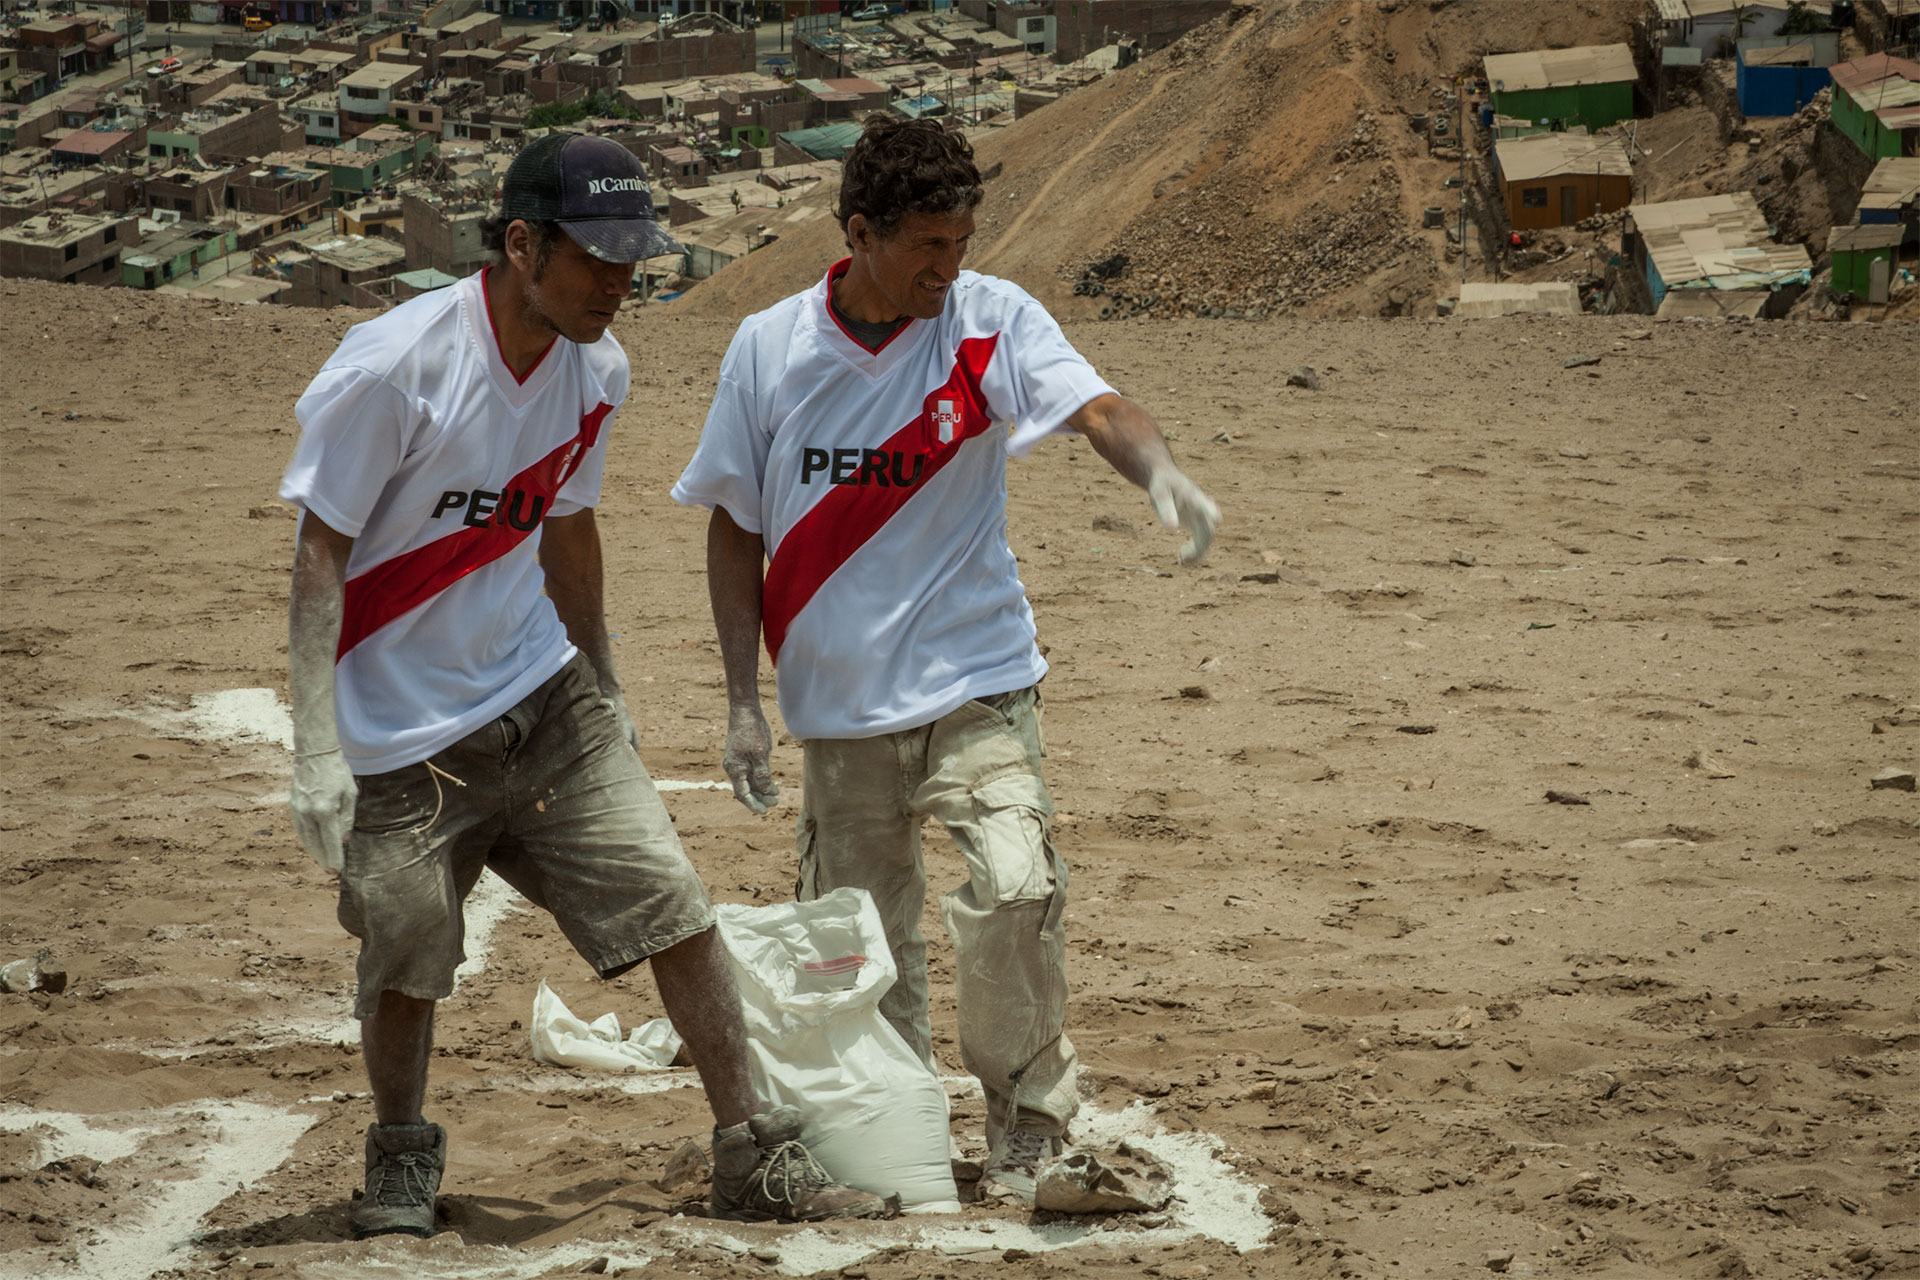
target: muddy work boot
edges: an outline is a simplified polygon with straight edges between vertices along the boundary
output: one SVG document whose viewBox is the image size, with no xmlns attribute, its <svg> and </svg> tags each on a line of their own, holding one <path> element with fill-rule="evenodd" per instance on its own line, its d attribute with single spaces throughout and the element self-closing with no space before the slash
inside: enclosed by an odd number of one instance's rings
<svg viewBox="0 0 1920 1280">
<path fill-rule="evenodd" d="M 435 1199 L 445 1165 L 447 1135 L 441 1126 L 431 1123 L 369 1126 L 365 1139 L 366 1186 L 364 1196 L 352 1203 L 350 1215 L 355 1240 L 386 1234 L 406 1234 L 425 1238 L 435 1234 Z"/>
<path fill-rule="evenodd" d="M 884 1197 L 836 1183 L 800 1141 L 801 1123 L 798 1109 L 785 1105 L 729 1128 L 714 1130 L 711 1211 L 714 1217 L 732 1220 L 802 1222 L 841 1217 L 862 1218 L 890 1217 L 899 1211 L 898 1197 Z"/>
<path fill-rule="evenodd" d="M 1061 1154 L 1064 1145 L 1059 1138 L 1029 1130 L 1016 1128 L 1005 1132 L 996 1148 L 992 1151 L 977 1187 L 976 1198 L 982 1202 L 998 1201 L 1030 1207 L 1034 1204 L 1037 1181 L 1041 1170 Z"/>
</svg>

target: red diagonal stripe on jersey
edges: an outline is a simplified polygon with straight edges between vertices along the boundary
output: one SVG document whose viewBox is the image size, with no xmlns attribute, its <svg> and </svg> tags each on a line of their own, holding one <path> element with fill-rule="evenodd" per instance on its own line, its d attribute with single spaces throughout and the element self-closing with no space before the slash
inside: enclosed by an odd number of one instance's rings
<svg viewBox="0 0 1920 1280">
<path fill-rule="evenodd" d="M 922 412 L 885 441 L 877 452 L 902 455 L 908 464 L 901 469 L 917 476 L 912 484 L 852 483 L 836 485 L 790 529 L 771 558 L 763 590 L 763 622 L 768 653 L 776 665 L 790 625 L 826 581 L 974 437 L 988 430 L 992 421 L 980 384 L 997 345 L 998 335 L 961 341 L 948 381 L 925 395 Z M 939 402 L 951 402 L 958 417 L 950 441 L 940 440 Z"/>
<path fill-rule="evenodd" d="M 455 532 L 367 569 L 345 584 L 343 618 L 336 661 L 384 626 L 425 603 L 464 576 L 509 553 L 540 526 L 555 497 L 596 442 L 599 429 L 613 407 L 602 402 L 581 419 L 581 432 L 515 476 L 503 487 L 501 501 L 485 524 L 459 527 Z M 527 517 L 537 502 L 541 518 L 520 529 L 508 520 L 510 498 L 518 491 L 524 495 Z"/>
</svg>

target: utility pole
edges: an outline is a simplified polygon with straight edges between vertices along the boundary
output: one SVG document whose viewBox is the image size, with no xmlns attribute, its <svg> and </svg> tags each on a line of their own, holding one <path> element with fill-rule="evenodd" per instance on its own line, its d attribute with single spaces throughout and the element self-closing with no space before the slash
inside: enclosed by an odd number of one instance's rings
<svg viewBox="0 0 1920 1280">
<path fill-rule="evenodd" d="M 1467 181 L 1466 176 L 1467 136 L 1465 130 L 1466 98 L 1464 81 L 1456 80 L 1456 99 L 1460 115 L 1459 126 L 1456 130 L 1455 138 L 1460 154 L 1460 208 L 1459 233 L 1461 256 L 1461 283 L 1466 283 L 1468 253 L 1465 232 L 1467 208 Z"/>
</svg>

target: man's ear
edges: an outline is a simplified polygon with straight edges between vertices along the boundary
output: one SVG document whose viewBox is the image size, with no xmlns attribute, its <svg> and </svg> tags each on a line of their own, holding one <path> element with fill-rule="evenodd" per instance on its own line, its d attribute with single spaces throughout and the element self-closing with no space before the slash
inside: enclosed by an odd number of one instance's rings
<svg viewBox="0 0 1920 1280">
<path fill-rule="evenodd" d="M 846 237 L 850 248 L 856 248 L 862 251 L 869 251 L 873 248 L 874 233 L 864 214 L 856 213 L 849 217 L 846 227 Z"/>
<path fill-rule="evenodd" d="M 510 264 L 521 271 L 531 274 L 533 255 L 533 237 L 532 230 L 526 221 L 517 219 L 510 223 L 504 234 L 504 252 Z"/>
</svg>

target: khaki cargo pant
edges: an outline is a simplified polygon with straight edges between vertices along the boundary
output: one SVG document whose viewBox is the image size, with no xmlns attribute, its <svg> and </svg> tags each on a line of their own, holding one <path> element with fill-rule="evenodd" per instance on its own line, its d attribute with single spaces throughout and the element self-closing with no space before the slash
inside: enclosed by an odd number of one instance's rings
<svg viewBox="0 0 1920 1280">
<path fill-rule="evenodd" d="M 933 1065 L 925 941 L 919 925 L 927 892 L 919 829 L 929 816 L 945 825 L 967 863 L 969 879 L 942 897 L 943 919 L 954 946 L 960 1046 L 963 1064 L 980 1079 L 987 1099 L 989 1141 L 1003 1129 L 1022 1128 L 1062 1137 L 1077 1107 L 1076 1055 L 1064 1029 L 1066 986 L 1063 916 L 1068 873 L 1049 836 L 1052 803 L 1042 777 L 1038 690 L 1031 688 L 968 703 L 927 726 L 867 739 L 809 740 L 804 744 L 803 803 L 798 825 L 799 897 L 803 902 L 848 885 L 867 889 L 879 910 L 900 976 L 880 1004 L 881 1012 L 928 1065 Z"/>
</svg>

